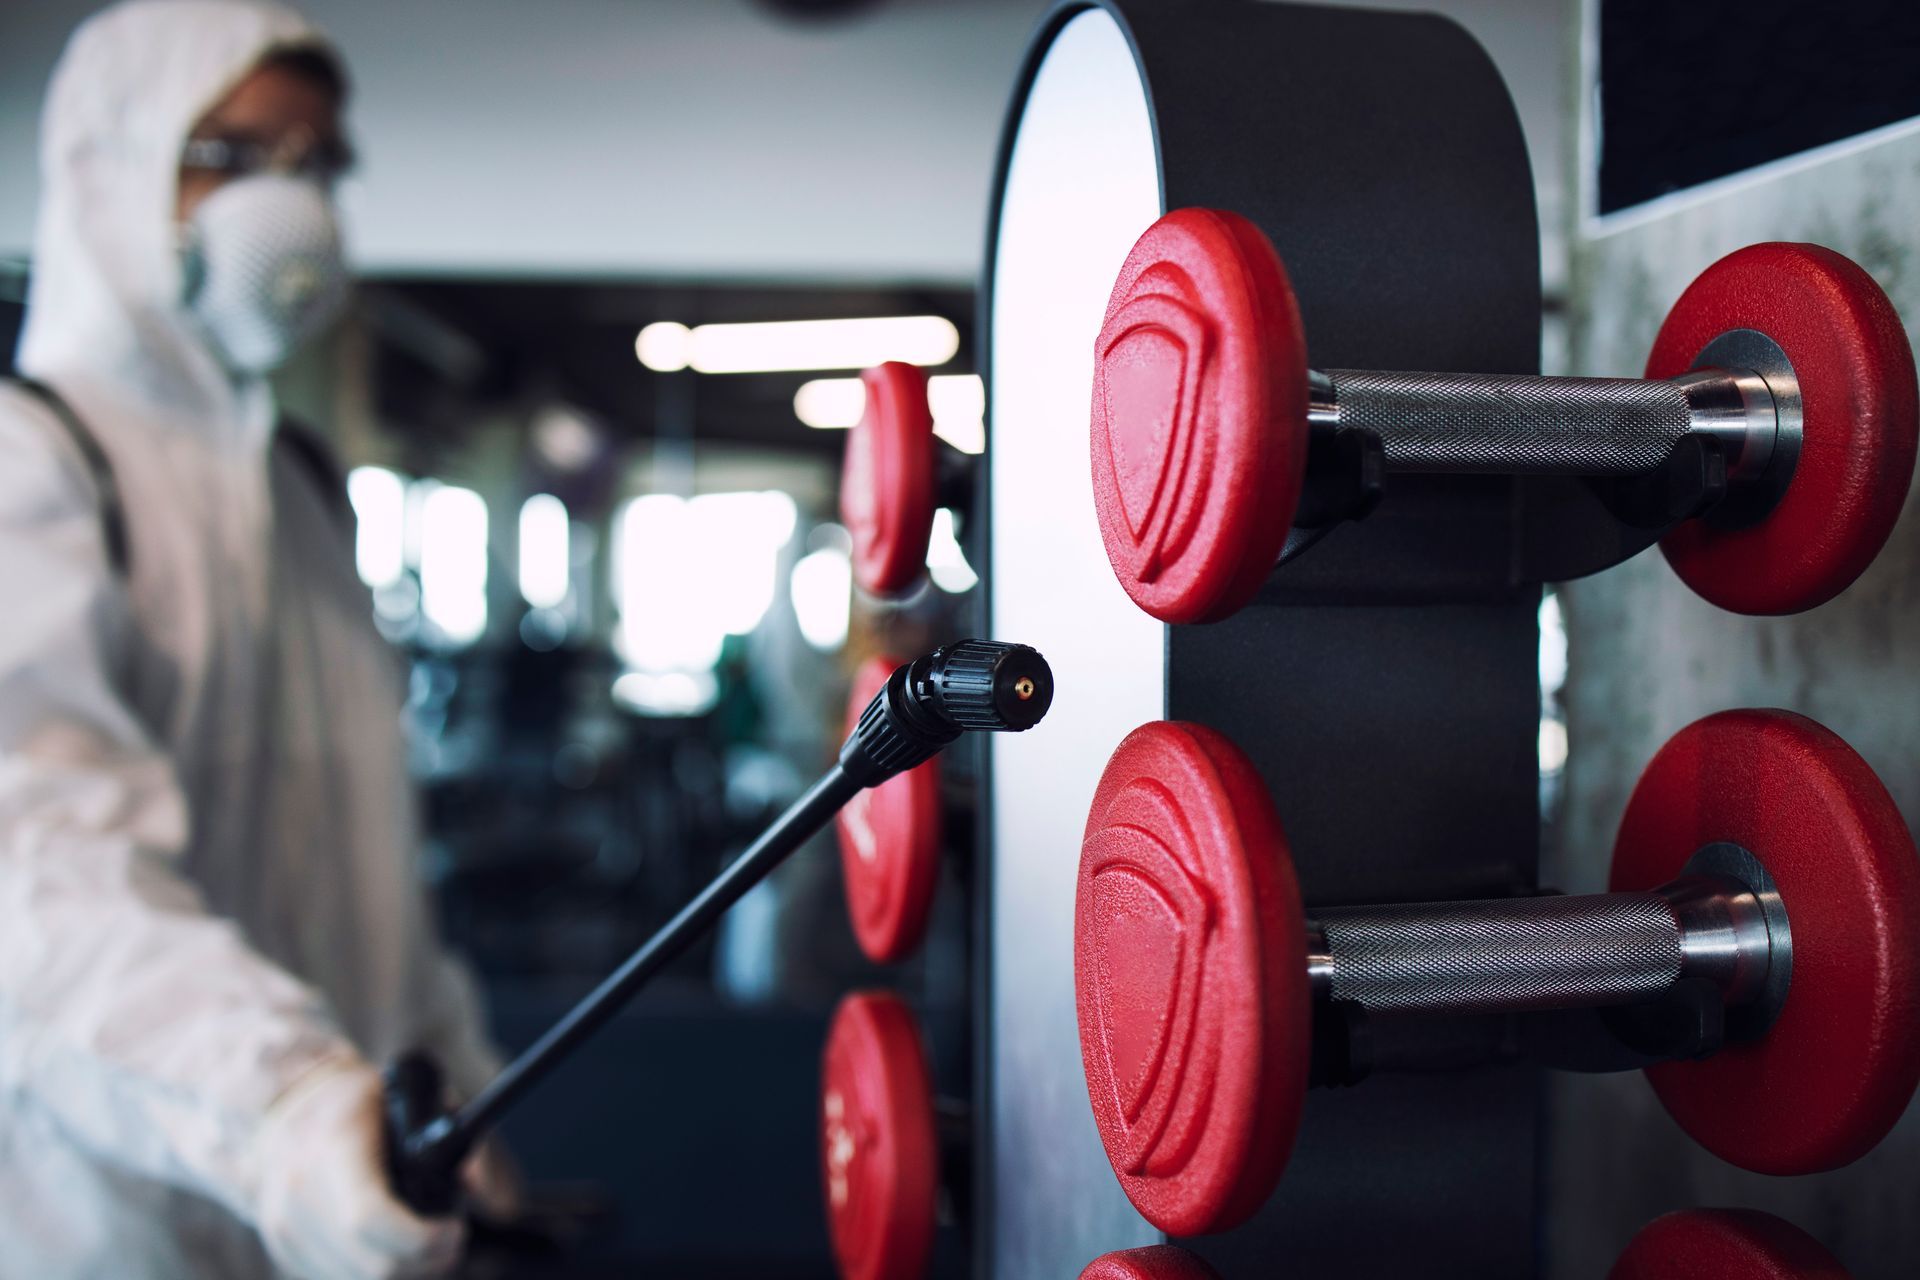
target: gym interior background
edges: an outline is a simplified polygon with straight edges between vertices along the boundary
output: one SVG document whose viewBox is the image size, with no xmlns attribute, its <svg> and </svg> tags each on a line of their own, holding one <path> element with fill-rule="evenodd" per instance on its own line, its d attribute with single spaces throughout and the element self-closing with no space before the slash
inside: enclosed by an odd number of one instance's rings
<svg viewBox="0 0 1920 1280">
<path fill-rule="evenodd" d="M 350 319 L 281 378 L 292 411 L 326 431 L 350 471 L 359 561 L 382 627 L 413 664 L 406 714 L 432 835 L 421 859 L 450 938 L 479 967 L 500 1039 L 523 1045 L 669 915 L 824 767 L 843 735 L 849 678 L 867 656 L 916 653 L 979 626 L 980 524 L 949 508 L 936 522 L 925 587 L 901 604 L 854 592 L 837 493 L 844 431 L 859 414 L 853 369 L 718 372 L 687 365 L 687 328 L 725 322 L 919 316 L 939 435 L 964 455 L 986 443 L 978 306 L 1000 130 L 1043 0 L 307 0 L 353 69 L 351 128 L 363 162 L 345 197 L 361 289 Z M 1637 375 L 1667 307 L 1707 263 L 1753 240 L 1817 240 L 1866 266 L 1910 323 L 1920 306 L 1920 23 L 1897 3 L 1660 5 L 1649 0 L 1432 0 L 1485 47 L 1513 96 L 1530 155 L 1539 220 L 1544 372 Z M 845 990 L 883 984 L 909 996 L 927 1029 L 941 1092 L 977 1097 L 986 923 L 973 820 L 951 822 L 929 942 L 900 966 L 866 962 L 849 932 L 832 834 L 804 850 L 516 1116 L 505 1133 L 532 1180 L 607 1209 L 561 1274 L 831 1277 L 819 1168 L 819 1054 L 831 1008 Z M 1732 618 L 1696 597 L 1653 555 L 1546 592 L 1539 610 L 1541 881 L 1575 893 L 1602 890 L 1616 821 L 1642 765 L 1680 726 L 1721 707 L 1785 705 L 1828 724 L 1872 762 L 1911 821 L 1920 808 L 1920 523 L 1911 501 L 1885 552 L 1838 601 L 1792 618 Z M 1839 1173 L 1779 1180 L 1732 1169 L 1683 1137 L 1636 1078 L 1556 1074 L 1546 1083 L 1531 1180 L 1541 1276 L 1596 1277 L 1648 1219 L 1688 1204 L 1771 1210 L 1819 1238 L 1863 1280 L 1911 1276 L 1920 1262 L 1920 1219 L 1907 1204 L 1920 1162 L 1920 1118 L 1911 1113 L 1875 1152 Z M 0 352 L 10 352 L 30 271 L 38 97 L 85 0 L 45 0 L 0 11 Z M 933 1274 L 1024 1279 L 985 1236 L 986 1205 L 947 1204 Z M 958 753 L 943 783 L 956 818 L 973 813 L 980 761 Z M 1140 1222 L 1132 1239 L 1072 1239 L 1080 1257 L 1157 1238 Z"/>
</svg>

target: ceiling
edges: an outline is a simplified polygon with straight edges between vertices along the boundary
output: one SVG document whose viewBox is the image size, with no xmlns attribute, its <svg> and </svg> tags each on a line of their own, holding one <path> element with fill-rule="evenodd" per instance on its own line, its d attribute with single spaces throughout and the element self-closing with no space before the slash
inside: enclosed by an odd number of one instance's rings
<svg viewBox="0 0 1920 1280">
<path fill-rule="evenodd" d="M 563 402 L 587 412 L 622 443 L 690 433 L 704 443 L 726 443 L 836 460 L 843 448 L 840 433 L 808 429 L 793 416 L 793 395 L 802 382 L 814 377 L 846 376 L 853 371 L 722 375 L 656 374 L 638 363 L 633 344 L 640 327 L 658 320 L 698 323 L 932 314 L 951 319 L 962 333 L 961 351 L 942 372 L 972 371 L 973 294 L 970 290 L 791 287 L 732 287 L 593 283 L 384 279 L 365 286 L 363 310 L 376 341 L 377 400 L 382 418 L 426 439 L 463 432 L 486 406 Z"/>
</svg>

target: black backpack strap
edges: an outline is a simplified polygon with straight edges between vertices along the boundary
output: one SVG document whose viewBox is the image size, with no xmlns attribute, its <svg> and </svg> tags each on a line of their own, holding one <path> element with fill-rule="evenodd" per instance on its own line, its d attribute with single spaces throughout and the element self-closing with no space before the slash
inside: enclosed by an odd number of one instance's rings
<svg viewBox="0 0 1920 1280">
<path fill-rule="evenodd" d="M 49 410 L 64 429 L 81 456 L 98 495 L 103 535 L 110 565 L 116 575 L 124 579 L 131 574 L 131 556 L 124 509 L 112 465 L 97 438 L 67 401 L 50 385 L 33 378 L 17 377 L 15 383 Z"/>
<path fill-rule="evenodd" d="M 17 377 L 10 380 L 41 403 L 62 426 L 83 460 L 99 499 L 103 536 L 111 568 L 122 579 L 130 577 L 132 561 L 124 507 L 112 464 L 93 432 L 65 398 L 47 383 L 29 377 Z M 296 419 L 282 419 L 275 436 L 276 443 L 287 450 L 296 465 L 312 481 L 343 528 L 350 532 L 355 525 L 343 472 L 330 446 L 319 434 Z"/>
<path fill-rule="evenodd" d="M 298 419 L 283 415 L 277 426 L 274 439 L 276 446 L 285 450 L 297 468 L 304 473 L 321 494 L 330 512 L 343 529 L 351 533 L 355 526 L 355 519 L 348 492 L 345 473 L 329 442 L 317 431 Z"/>
</svg>

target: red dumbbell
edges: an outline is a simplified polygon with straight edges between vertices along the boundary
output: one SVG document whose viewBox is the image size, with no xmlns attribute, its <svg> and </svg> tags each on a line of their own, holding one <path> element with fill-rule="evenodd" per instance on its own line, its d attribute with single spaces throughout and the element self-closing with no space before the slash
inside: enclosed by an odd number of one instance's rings
<svg viewBox="0 0 1920 1280">
<path fill-rule="evenodd" d="M 903 362 L 889 362 L 861 372 L 866 404 L 862 418 L 850 431 L 844 456 L 840 495 L 842 521 L 851 535 L 853 579 L 871 596 L 893 598 L 908 594 L 923 580 L 935 513 L 943 504 L 963 516 L 971 499 L 972 469 L 965 457 L 936 438 L 925 370 Z"/>
<path fill-rule="evenodd" d="M 1637 1234 L 1610 1271 L 1608 1280 L 1852 1280 L 1839 1261 L 1811 1236 L 1775 1216 L 1751 1210 L 1712 1209 L 1679 1211 L 1660 1217 Z M 1156 1246 L 1113 1252 L 1095 1260 L 1081 1273 L 1080 1280 L 1221 1280 L 1216 1272 L 1191 1254 L 1174 1246 Z"/>
<path fill-rule="evenodd" d="M 937 882 L 944 828 L 941 804 L 939 760 L 932 759 L 856 796 L 839 814 L 837 824 L 847 905 L 855 936 L 864 953 L 876 963 L 894 964 L 919 945 L 925 934 Z M 848 705 L 849 733 L 900 663 L 894 657 L 875 656 L 861 666 L 853 679 Z"/>
<path fill-rule="evenodd" d="M 1108 1253 L 1091 1263 L 1081 1272 L 1079 1280 L 1220 1280 L 1215 1271 L 1190 1253 L 1175 1246 L 1162 1245 L 1137 1248 Z"/>
<path fill-rule="evenodd" d="M 1883 546 L 1904 501 L 1916 457 L 1915 364 L 1899 316 L 1866 271 L 1832 251 L 1808 244 L 1757 243 L 1719 260 L 1685 290 L 1656 338 L 1643 380 L 1309 369 L 1300 313 L 1279 254 L 1255 224 L 1233 213 L 1187 208 L 1163 216 L 1137 242 L 1116 279 L 1096 348 L 1090 455 L 1096 504 L 1108 558 L 1123 587 L 1144 610 L 1170 623 L 1215 620 L 1245 605 L 1278 562 L 1300 511 L 1311 445 L 1338 458 L 1342 442 L 1362 445 L 1353 464 L 1367 471 L 1588 477 L 1659 511 L 1634 519 L 1664 532 L 1660 545 L 1682 580 L 1710 602 L 1739 613 L 1779 615 L 1812 608 L 1850 585 Z M 1675 512 L 1663 469 L 1675 457 L 1687 461 L 1699 489 Z"/>
<path fill-rule="evenodd" d="M 1828 1250 L 1806 1232 L 1770 1214 L 1742 1209 L 1706 1209 L 1672 1212 L 1653 1221 L 1635 1236 L 1609 1273 L 1609 1280 L 1851 1280 L 1850 1274 Z"/>
<path fill-rule="evenodd" d="M 822 1163 L 829 1234 L 843 1280 L 919 1280 L 927 1271 L 944 1194 L 949 1204 L 965 1204 L 965 1106 L 936 1101 L 928 1059 L 912 1012 L 895 994 L 868 990 L 843 997 L 832 1020 L 823 1057 L 821 1104 Z"/>
<path fill-rule="evenodd" d="M 1252 763 L 1225 737 L 1201 726 L 1157 721 L 1133 732 L 1113 754 L 1096 792 L 1084 838 L 1076 901 L 1076 990 L 1083 1063 L 1096 1122 L 1121 1186 L 1148 1221 L 1176 1236 L 1218 1231 L 1245 1219 L 1269 1196 L 1285 1167 L 1309 1083 L 1346 1082 L 1334 1016 L 1609 1009 L 1608 1029 L 1642 1052 L 1617 1065 L 1641 1065 L 1670 1114 L 1695 1140 L 1727 1161 L 1761 1173 L 1807 1173 L 1844 1165 L 1872 1148 L 1901 1115 L 1920 1077 L 1920 1036 L 1907 994 L 1920 986 L 1920 858 L 1897 808 L 1872 770 L 1832 732 L 1787 711 L 1727 711 L 1684 728 L 1649 763 L 1621 819 L 1608 894 L 1303 910 L 1280 818 Z M 1654 1035 L 1666 1007 L 1697 1012 L 1702 1034 L 1669 1043 Z"/>
</svg>

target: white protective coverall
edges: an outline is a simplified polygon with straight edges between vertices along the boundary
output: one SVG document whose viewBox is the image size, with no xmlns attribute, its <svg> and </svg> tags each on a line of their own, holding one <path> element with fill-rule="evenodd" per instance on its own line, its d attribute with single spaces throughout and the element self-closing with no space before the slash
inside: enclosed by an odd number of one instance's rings
<svg viewBox="0 0 1920 1280">
<path fill-rule="evenodd" d="M 438 1054 L 456 1091 L 472 1091 L 493 1069 L 467 976 L 438 949 L 412 862 L 416 832 L 400 737 L 401 669 L 373 628 L 368 595 L 355 576 L 350 529 L 313 471 L 273 445 L 275 410 L 265 384 L 226 375 L 184 317 L 173 221 L 177 164 L 189 127 L 274 48 L 326 46 L 296 14 L 232 0 L 148 0 L 100 14 L 77 32 L 55 75 L 42 125 L 42 193 L 21 370 L 56 387 L 101 441 L 121 491 L 132 564 L 125 580 L 107 562 L 99 496 L 77 449 L 50 413 L 10 383 L 0 390 L 0 692 L 0 1277 L 208 1277 L 271 1272 L 253 1231 L 263 1115 L 306 1071 L 355 1050 L 376 1064 L 416 1045 Z"/>
</svg>

